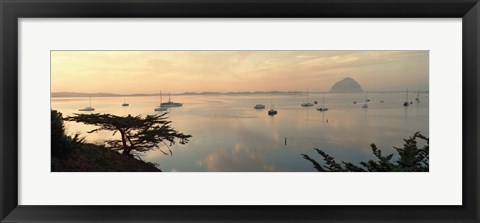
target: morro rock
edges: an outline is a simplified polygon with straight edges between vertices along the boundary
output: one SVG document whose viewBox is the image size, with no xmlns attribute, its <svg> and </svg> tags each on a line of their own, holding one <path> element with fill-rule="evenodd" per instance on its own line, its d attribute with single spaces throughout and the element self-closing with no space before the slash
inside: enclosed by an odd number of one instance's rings
<svg viewBox="0 0 480 223">
<path fill-rule="evenodd" d="M 346 78 L 336 83 L 331 87 L 330 92 L 339 93 L 356 93 L 363 92 L 363 91 L 360 85 L 353 79 L 349 77 Z"/>
</svg>

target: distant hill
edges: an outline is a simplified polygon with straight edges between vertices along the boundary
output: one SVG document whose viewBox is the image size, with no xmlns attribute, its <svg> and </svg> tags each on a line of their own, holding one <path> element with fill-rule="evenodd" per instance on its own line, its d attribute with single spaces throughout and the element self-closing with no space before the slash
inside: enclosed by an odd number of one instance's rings
<svg viewBox="0 0 480 223">
<path fill-rule="evenodd" d="M 120 95 L 109 93 L 86 93 L 68 92 L 52 92 L 51 95 L 51 97 L 89 97 L 111 97 L 120 96 Z"/>
<path fill-rule="evenodd" d="M 88 93 L 68 92 L 52 92 L 51 95 L 52 98 L 59 97 L 124 97 L 147 96 L 158 96 L 158 93 L 150 94 L 136 93 L 138 94 L 124 94 L 102 93 Z M 176 94 L 170 94 L 173 95 L 210 95 L 225 94 L 229 95 L 234 94 L 289 94 L 302 93 L 298 91 L 256 91 L 254 92 L 187 92 Z M 166 95 L 169 93 L 165 93 L 162 95 Z"/>
<path fill-rule="evenodd" d="M 358 93 L 363 92 L 363 90 L 359 83 L 357 82 L 353 79 L 349 77 L 346 78 L 336 83 L 331 87 L 330 92 L 339 93 Z"/>
</svg>

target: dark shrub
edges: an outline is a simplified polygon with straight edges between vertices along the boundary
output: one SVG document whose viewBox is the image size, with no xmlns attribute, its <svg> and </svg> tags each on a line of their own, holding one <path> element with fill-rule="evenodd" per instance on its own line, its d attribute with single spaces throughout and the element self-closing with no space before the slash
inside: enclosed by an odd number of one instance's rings
<svg viewBox="0 0 480 223">
<path fill-rule="evenodd" d="M 371 144 L 372 152 L 376 159 L 377 160 L 369 160 L 365 162 L 360 162 L 361 166 L 355 165 L 349 162 L 343 162 L 339 163 L 332 157 L 322 150 L 315 148 L 314 149 L 322 158 L 325 164 L 326 165 L 322 165 L 317 161 L 306 154 L 302 154 L 303 158 L 311 162 L 316 170 L 320 172 L 400 172 L 429 172 L 429 138 L 417 132 L 415 134 L 407 139 L 404 139 L 404 143 L 403 148 L 394 147 L 399 156 L 398 160 L 392 162 L 393 154 L 390 154 L 386 156 L 382 155 L 382 151 L 374 144 Z M 424 140 L 426 144 L 420 148 L 417 142 L 418 139 Z"/>
<path fill-rule="evenodd" d="M 51 153 L 52 157 L 64 157 L 71 153 L 78 145 L 84 141 L 78 134 L 77 134 L 72 137 L 65 135 L 65 128 L 62 116 L 62 113 L 55 110 L 51 110 Z"/>
</svg>

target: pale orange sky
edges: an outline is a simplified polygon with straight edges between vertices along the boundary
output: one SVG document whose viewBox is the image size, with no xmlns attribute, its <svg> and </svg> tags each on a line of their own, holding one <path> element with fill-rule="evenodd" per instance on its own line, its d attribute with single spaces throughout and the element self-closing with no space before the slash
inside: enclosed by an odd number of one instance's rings
<svg viewBox="0 0 480 223">
<path fill-rule="evenodd" d="M 155 93 L 161 90 L 165 92 L 180 93 L 188 91 L 194 92 L 211 91 L 219 92 L 240 91 L 305 91 L 308 87 L 309 91 L 329 91 L 331 86 L 336 82 L 346 77 L 351 77 L 361 84 L 363 89 L 368 91 L 383 90 L 428 90 L 428 79 L 429 55 L 428 51 L 51 51 L 51 92 L 71 92 L 94 93 L 100 92 L 124 94 L 141 93 Z"/>
</svg>

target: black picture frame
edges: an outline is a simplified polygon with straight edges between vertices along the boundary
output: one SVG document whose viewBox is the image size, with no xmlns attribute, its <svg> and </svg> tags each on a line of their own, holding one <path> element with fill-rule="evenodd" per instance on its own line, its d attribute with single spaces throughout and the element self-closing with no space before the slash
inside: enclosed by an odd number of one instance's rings
<svg viewBox="0 0 480 223">
<path fill-rule="evenodd" d="M 479 111 L 480 7 L 479 0 L 369 0 L 365 1 L 355 0 L 172 0 L 121 0 L 117 1 L 101 0 L 0 0 L 0 34 L 1 38 L 0 65 L 1 69 L 0 82 L 0 213 L 1 222 L 159 222 L 330 222 L 479 222 L 479 187 L 479 167 L 480 162 L 478 136 L 479 138 Z M 303 17 L 366 18 L 462 18 L 463 64 L 463 121 L 463 183 L 463 205 L 459 206 L 30 206 L 18 205 L 18 74 L 18 18 L 73 18 L 75 17 L 100 18 L 142 17 L 200 17 L 223 18 L 231 17 L 286 18 Z"/>
</svg>

